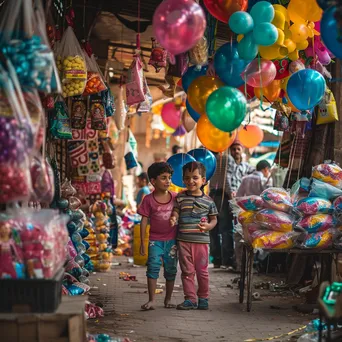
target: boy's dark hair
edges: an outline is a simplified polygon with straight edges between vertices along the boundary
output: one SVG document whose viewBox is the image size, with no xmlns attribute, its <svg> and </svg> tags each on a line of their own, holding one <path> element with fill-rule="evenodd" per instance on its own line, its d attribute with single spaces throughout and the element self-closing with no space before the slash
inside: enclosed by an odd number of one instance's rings
<svg viewBox="0 0 342 342">
<path fill-rule="evenodd" d="M 194 162 L 190 162 L 184 165 L 183 168 L 183 176 L 184 176 L 186 171 L 192 172 L 197 169 L 198 170 L 200 175 L 205 178 L 206 176 L 206 169 L 204 165 L 201 163 L 196 161 Z"/>
<path fill-rule="evenodd" d="M 174 172 L 170 164 L 165 162 L 155 162 L 157 163 L 153 163 L 148 169 L 147 174 L 148 172 L 148 177 L 150 180 L 155 179 L 160 175 L 164 173 L 169 173 L 171 176 Z"/>
<path fill-rule="evenodd" d="M 175 145 L 173 146 L 172 147 L 172 154 L 177 154 L 178 152 L 181 148 L 179 145 Z"/>
<path fill-rule="evenodd" d="M 138 174 L 138 178 L 142 181 L 143 181 L 145 180 L 148 184 L 149 180 L 148 176 L 146 172 L 142 172 L 139 176 Z"/>
<path fill-rule="evenodd" d="M 258 163 L 256 167 L 257 171 L 260 171 L 266 168 L 271 168 L 271 167 L 270 163 L 266 160 L 262 160 L 259 162 Z"/>
</svg>

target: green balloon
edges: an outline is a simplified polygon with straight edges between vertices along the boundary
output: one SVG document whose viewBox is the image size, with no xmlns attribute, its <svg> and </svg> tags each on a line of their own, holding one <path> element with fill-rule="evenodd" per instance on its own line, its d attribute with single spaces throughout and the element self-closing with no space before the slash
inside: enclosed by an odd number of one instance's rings
<svg viewBox="0 0 342 342">
<path fill-rule="evenodd" d="M 218 89 L 211 94 L 208 99 L 206 103 L 206 112 L 209 119 L 212 124 L 217 128 L 225 132 L 231 132 L 238 128 L 244 119 L 246 114 L 247 104 L 246 99 L 242 92 L 235 88 L 225 86 Z"/>
</svg>

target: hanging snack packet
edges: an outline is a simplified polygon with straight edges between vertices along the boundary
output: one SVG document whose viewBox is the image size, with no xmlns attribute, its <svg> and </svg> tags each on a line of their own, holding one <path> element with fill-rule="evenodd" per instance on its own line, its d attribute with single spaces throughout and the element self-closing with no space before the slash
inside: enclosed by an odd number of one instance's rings
<svg viewBox="0 0 342 342">
<path fill-rule="evenodd" d="M 86 125 L 87 114 L 88 110 L 87 101 L 88 103 L 87 98 L 83 97 L 84 96 L 81 96 L 77 97 L 72 97 L 71 100 L 71 128 L 76 129 L 84 129 Z"/>
<path fill-rule="evenodd" d="M 127 115 L 127 110 L 124 99 L 123 88 L 121 85 L 119 88 L 118 96 L 116 100 L 117 101 L 116 108 L 117 108 L 115 112 L 114 118 L 116 126 L 119 131 L 123 130 L 125 127 L 125 123 Z"/>
<path fill-rule="evenodd" d="M 93 53 L 90 58 L 85 51 L 84 55 L 87 67 L 87 81 L 85 89 L 83 95 L 86 96 L 94 94 L 96 94 L 103 91 L 107 88 L 105 84 L 104 80 Z"/>
<path fill-rule="evenodd" d="M 131 106 L 132 105 L 138 104 L 145 101 L 144 89 L 143 80 L 143 66 L 139 55 L 135 55 L 128 71 L 128 76 L 126 86 L 126 91 L 127 105 Z"/>
<path fill-rule="evenodd" d="M 66 30 L 62 38 L 59 48 L 57 60 L 57 65 L 59 70 L 62 74 L 62 80 L 63 86 L 62 86 L 64 98 L 72 96 L 82 95 L 84 91 L 86 85 L 87 77 L 87 71 L 83 51 L 80 46 L 72 28 L 69 26 Z"/>
<path fill-rule="evenodd" d="M 318 112 L 316 124 L 318 125 L 331 123 L 339 120 L 336 102 L 335 98 L 331 90 L 327 87 L 322 101 L 321 102 L 318 107 Z"/>
<path fill-rule="evenodd" d="M 59 139 L 72 139 L 72 131 L 70 125 L 70 121 L 65 103 L 61 96 L 58 96 L 58 97 L 55 103 L 55 116 L 50 130 L 52 135 L 56 138 Z"/>
<path fill-rule="evenodd" d="M 101 94 L 95 94 L 90 96 L 89 103 L 89 108 L 91 120 L 91 128 L 95 130 L 106 130 L 107 126 L 106 117 L 105 107 L 103 103 Z"/>
<path fill-rule="evenodd" d="M 106 113 L 107 118 L 113 116 L 115 112 L 115 102 L 114 97 L 110 89 L 106 83 L 107 89 L 105 90 L 101 93 L 102 97 L 103 103 L 105 103 L 105 107 Z"/>
<path fill-rule="evenodd" d="M 148 64 L 153 66 L 157 74 L 162 68 L 166 68 L 167 64 L 167 54 L 166 50 L 161 47 L 158 46 L 156 42 L 155 38 L 151 38 L 152 42 L 152 49 L 150 58 Z"/>
</svg>

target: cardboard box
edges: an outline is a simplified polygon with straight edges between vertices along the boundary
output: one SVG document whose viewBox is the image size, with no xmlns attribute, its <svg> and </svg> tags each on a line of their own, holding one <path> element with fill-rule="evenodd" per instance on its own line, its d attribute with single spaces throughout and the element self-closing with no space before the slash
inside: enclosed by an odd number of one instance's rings
<svg viewBox="0 0 342 342">
<path fill-rule="evenodd" d="M 0 314 L 0 342 L 82 342 L 86 341 L 86 323 L 84 310 L 87 297 L 83 296 L 78 296 L 74 297 L 64 297 L 61 304 L 56 312 L 51 314 Z"/>
</svg>

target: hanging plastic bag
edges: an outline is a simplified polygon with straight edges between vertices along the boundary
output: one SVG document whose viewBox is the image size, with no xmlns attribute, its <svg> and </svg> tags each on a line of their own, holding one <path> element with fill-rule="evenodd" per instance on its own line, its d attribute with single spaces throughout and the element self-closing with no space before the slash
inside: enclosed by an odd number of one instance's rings
<svg viewBox="0 0 342 342">
<path fill-rule="evenodd" d="M 144 89 L 143 80 L 143 66 L 139 55 L 135 55 L 132 62 L 128 72 L 126 87 L 126 93 L 127 105 L 131 106 L 132 105 L 138 104 L 145 101 Z"/>
<path fill-rule="evenodd" d="M 86 127 L 86 123 L 88 108 L 88 102 L 86 97 L 80 96 L 78 97 L 72 97 L 71 102 L 71 128 L 76 129 L 83 129 Z"/>
<path fill-rule="evenodd" d="M 335 98 L 331 90 L 327 87 L 322 101 L 321 102 L 318 107 L 318 112 L 316 124 L 318 125 L 331 123 L 339 120 L 336 102 Z"/>
<path fill-rule="evenodd" d="M 138 164 L 134 154 L 131 146 L 129 142 L 126 142 L 125 147 L 125 152 L 124 156 L 126 164 L 127 171 L 135 167 L 137 167 Z"/>
<path fill-rule="evenodd" d="M 57 60 L 59 66 L 59 70 L 62 74 L 62 80 L 63 86 L 62 86 L 64 98 L 72 96 L 82 95 L 84 91 L 86 85 L 87 77 L 87 70 L 85 62 L 84 57 L 83 51 L 75 35 L 73 29 L 69 26 L 64 33 L 59 48 Z"/>
<path fill-rule="evenodd" d="M 58 139 L 72 139 L 72 132 L 70 124 L 70 120 L 65 102 L 61 96 L 58 96 L 56 101 L 55 104 L 55 116 L 54 116 L 50 131 L 53 136 Z"/>
<path fill-rule="evenodd" d="M 91 121 L 91 128 L 95 130 L 106 130 L 107 126 L 106 117 L 105 107 L 101 94 L 94 94 L 90 96 L 89 101 L 89 109 Z"/>
<path fill-rule="evenodd" d="M 101 72 L 93 54 L 92 54 L 90 58 L 85 51 L 84 55 L 86 63 L 87 69 L 87 81 L 85 89 L 83 95 L 86 96 L 99 93 L 107 89 Z"/>
<path fill-rule="evenodd" d="M 102 155 L 103 166 L 107 169 L 114 169 L 115 167 L 114 156 L 108 142 L 103 140 L 102 143 L 104 151 Z"/>
<path fill-rule="evenodd" d="M 145 77 L 144 75 L 143 79 L 144 91 L 145 97 L 145 101 L 139 104 L 137 110 L 138 113 L 150 112 L 152 107 L 151 108 L 153 101 L 152 96 Z"/>
<path fill-rule="evenodd" d="M 152 49 L 150 58 L 148 64 L 153 66 L 157 74 L 162 68 L 166 68 L 167 64 L 167 54 L 166 50 L 159 46 L 158 45 L 155 39 L 156 38 L 151 38 L 152 42 Z"/>
<path fill-rule="evenodd" d="M 2 147 L 0 151 L 0 203 L 5 203 L 22 200 L 28 200 L 31 189 L 31 181 L 29 171 L 29 159 L 32 151 L 34 140 L 31 122 L 19 83 L 14 68 L 8 60 L 7 62 L 8 74 L 0 65 L 0 143 Z"/>
<path fill-rule="evenodd" d="M 332 185 L 338 188 L 342 188 L 342 170 L 338 165 L 331 163 L 323 163 L 325 164 L 320 164 L 314 167 L 313 168 L 312 173 L 312 177 L 321 181 Z"/>
<path fill-rule="evenodd" d="M 119 88 L 118 96 L 116 100 L 117 101 L 116 108 L 117 108 L 115 112 L 114 118 L 116 126 L 119 131 L 123 130 L 125 127 L 125 123 L 127 115 L 127 110 L 124 99 L 123 88 L 121 85 Z"/>
</svg>

